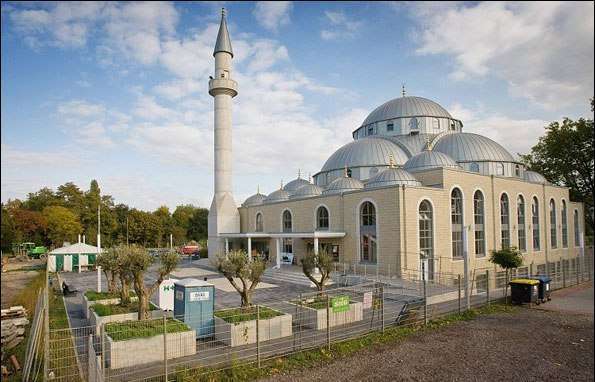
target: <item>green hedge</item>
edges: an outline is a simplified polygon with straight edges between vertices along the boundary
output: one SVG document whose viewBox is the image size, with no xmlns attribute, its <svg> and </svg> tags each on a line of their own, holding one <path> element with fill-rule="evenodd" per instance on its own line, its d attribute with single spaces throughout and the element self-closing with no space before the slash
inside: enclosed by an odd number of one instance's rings
<svg viewBox="0 0 595 382">
<path fill-rule="evenodd" d="M 214 313 L 216 317 L 220 318 L 229 323 L 238 323 L 246 321 L 256 320 L 257 316 L 257 310 L 255 306 L 238 308 L 231 309 L 221 310 Z M 278 316 L 283 315 L 283 313 L 273 309 L 264 306 L 260 306 L 259 311 L 259 315 L 260 319 L 267 319 Z"/>
<path fill-rule="evenodd" d="M 119 304 L 112 304 L 108 305 L 102 304 L 95 304 L 90 307 L 98 316 L 108 316 L 113 315 L 130 313 L 134 313 L 138 312 L 138 303 L 132 303 L 126 306 L 123 306 Z M 159 310 L 159 308 L 150 302 L 149 306 L 149 310 Z"/>
<path fill-rule="evenodd" d="M 84 294 L 88 301 L 94 301 L 106 299 L 120 298 L 120 293 L 98 292 L 90 290 L 85 292 L 85 294 Z M 135 292 L 131 290 L 130 295 L 132 297 L 136 296 Z"/>
<path fill-rule="evenodd" d="M 130 321 L 119 323 L 110 323 L 105 326 L 106 333 L 115 341 L 121 341 L 138 338 L 147 338 L 163 334 L 164 330 L 163 320 L 144 320 L 142 321 Z M 180 321 L 170 318 L 168 318 L 166 322 L 167 333 L 172 333 L 190 331 L 191 329 L 185 324 Z"/>
</svg>

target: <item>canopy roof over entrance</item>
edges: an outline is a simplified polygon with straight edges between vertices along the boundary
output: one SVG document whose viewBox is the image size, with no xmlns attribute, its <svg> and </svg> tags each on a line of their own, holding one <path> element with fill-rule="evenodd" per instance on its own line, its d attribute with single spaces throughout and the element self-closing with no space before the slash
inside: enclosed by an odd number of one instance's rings
<svg viewBox="0 0 595 382">
<path fill-rule="evenodd" d="M 256 232 L 234 233 L 223 233 L 219 234 L 219 237 L 226 238 L 342 238 L 347 234 L 344 232 L 314 231 L 312 232 L 271 232 L 273 233 L 265 232 Z"/>
</svg>

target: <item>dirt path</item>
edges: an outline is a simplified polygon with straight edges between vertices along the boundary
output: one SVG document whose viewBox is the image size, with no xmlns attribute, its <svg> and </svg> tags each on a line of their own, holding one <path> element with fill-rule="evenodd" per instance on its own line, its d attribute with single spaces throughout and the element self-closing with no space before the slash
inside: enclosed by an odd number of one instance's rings
<svg viewBox="0 0 595 382">
<path fill-rule="evenodd" d="M 20 262 L 10 263 L 6 265 L 6 272 L 3 272 L 1 276 L 1 303 L 2 307 L 9 307 L 12 305 L 14 297 L 24 288 L 26 287 L 30 280 L 34 278 L 37 274 L 36 270 L 45 262 L 42 260 L 32 260 L 28 262 Z"/>
<path fill-rule="evenodd" d="M 462 322 L 429 333 L 417 334 L 399 344 L 374 347 L 323 367 L 316 368 L 285 376 L 276 376 L 270 380 L 281 381 L 390 381 L 508 381 L 512 380 L 531 381 L 555 380 L 560 381 L 592 381 L 594 377 L 593 364 L 593 315 L 523 308 L 520 312 L 482 316 L 472 321 Z M 575 290 L 575 294 L 590 293 L 583 287 Z M 573 296 L 567 289 L 564 296 Z"/>
</svg>

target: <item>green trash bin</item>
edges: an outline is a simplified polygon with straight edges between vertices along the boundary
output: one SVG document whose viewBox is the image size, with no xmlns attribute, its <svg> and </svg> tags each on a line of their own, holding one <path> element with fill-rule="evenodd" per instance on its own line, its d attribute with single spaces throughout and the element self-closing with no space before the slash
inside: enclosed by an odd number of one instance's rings
<svg viewBox="0 0 595 382">
<path fill-rule="evenodd" d="M 511 289 L 511 299 L 513 304 L 524 304 L 522 303 L 531 304 L 539 304 L 540 302 L 538 296 L 539 286 L 540 282 L 538 280 L 530 279 L 514 279 L 509 282 Z"/>
</svg>

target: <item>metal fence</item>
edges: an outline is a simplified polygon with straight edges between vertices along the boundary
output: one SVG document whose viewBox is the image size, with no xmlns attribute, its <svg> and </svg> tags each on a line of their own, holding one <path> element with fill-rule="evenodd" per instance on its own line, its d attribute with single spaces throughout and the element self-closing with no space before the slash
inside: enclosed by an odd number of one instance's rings
<svg viewBox="0 0 595 382">
<path fill-rule="evenodd" d="M 212 372 L 248 364 L 259 367 L 266 360 L 314 348 L 330 348 L 332 344 L 396 326 L 418 326 L 445 315 L 460 312 L 502 299 L 507 291 L 507 280 L 504 272 L 495 272 L 491 269 L 471 271 L 468 278 L 453 274 L 441 274 L 432 281 L 426 280 L 424 273 L 411 274 L 405 279 L 380 272 L 364 276 L 343 270 L 340 265 L 334 275 L 335 285 L 330 289 L 320 292 L 296 294 L 293 299 L 270 299 L 248 308 L 238 307 L 217 311 L 213 320 L 206 316 L 186 317 L 186 321 L 202 322 L 202 327 L 198 333 L 184 324 L 169 312 L 160 317 L 141 321 L 130 321 L 94 326 L 48 330 L 46 336 L 44 380 L 67 381 L 191 381 L 205 377 Z M 552 279 L 551 289 L 567 287 L 592 279 L 592 254 L 581 259 L 570 259 L 544 265 L 546 271 Z M 513 270 L 511 277 L 535 275 L 543 268 L 528 266 Z M 349 277 L 359 277 L 356 281 Z"/>
</svg>

